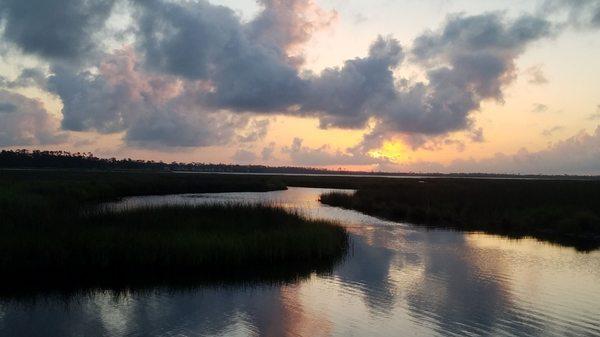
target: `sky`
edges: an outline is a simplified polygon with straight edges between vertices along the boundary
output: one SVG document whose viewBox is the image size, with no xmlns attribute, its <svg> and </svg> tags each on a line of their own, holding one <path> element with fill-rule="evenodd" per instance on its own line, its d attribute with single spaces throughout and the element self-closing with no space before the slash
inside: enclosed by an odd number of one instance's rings
<svg viewBox="0 0 600 337">
<path fill-rule="evenodd" d="M 410 172 L 472 172 L 569 174 L 600 174 L 600 0 L 477 1 L 473 0 L 246 0 L 0 0 L 0 147 L 91 152 L 97 156 L 172 161 L 305 166 L 356 170 Z"/>
</svg>

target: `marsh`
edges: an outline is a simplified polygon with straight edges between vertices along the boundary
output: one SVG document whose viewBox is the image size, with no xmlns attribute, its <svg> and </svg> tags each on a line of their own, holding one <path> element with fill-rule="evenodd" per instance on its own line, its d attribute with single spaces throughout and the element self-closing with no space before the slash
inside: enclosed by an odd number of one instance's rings
<svg viewBox="0 0 600 337">
<path fill-rule="evenodd" d="M 299 279 L 281 283 L 261 282 L 173 287 L 135 288 L 115 290 L 110 288 L 92 289 L 68 295 L 56 292 L 38 294 L 36 299 L 3 299 L 0 305 L 0 331 L 7 336 L 128 336 L 159 335 L 254 336 L 258 335 L 379 336 L 410 334 L 419 336 L 476 335 L 499 335 L 592 336 L 600 333 L 597 305 L 600 301 L 600 251 L 584 253 L 576 250 L 531 239 L 513 239 L 479 233 L 467 233 L 441 229 L 433 230 L 408 224 L 381 220 L 355 211 L 327 206 L 317 202 L 321 193 L 352 193 L 347 190 L 291 187 L 284 191 L 148 196 L 125 198 L 110 207 L 133 208 L 159 205 L 244 203 L 253 205 L 267 203 L 297 211 L 308 218 L 341 223 L 349 233 L 351 250 L 347 257 L 328 272 L 311 274 Z"/>
</svg>

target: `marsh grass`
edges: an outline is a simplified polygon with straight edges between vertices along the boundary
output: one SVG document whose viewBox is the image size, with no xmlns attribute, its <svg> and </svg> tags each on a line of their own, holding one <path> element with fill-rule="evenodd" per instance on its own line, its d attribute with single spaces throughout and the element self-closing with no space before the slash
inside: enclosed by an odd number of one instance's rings
<svg viewBox="0 0 600 337">
<path fill-rule="evenodd" d="M 584 250 L 592 250 L 600 247 L 600 182 L 596 181 L 489 180 L 444 179 L 431 179 L 423 181 L 405 181 L 391 182 L 388 186 L 362 187 L 355 194 L 330 193 L 321 195 L 320 201 L 326 204 L 360 211 L 368 214 L 395 221 L 403 221 L 426 226 L 471 231 L 480 231 L 517 238 L 527 236 Z"/>
<path fill-rule="evenodd" d="M 141 208 L 116 212 L 97 211 L 83 213 L 66 218 L 57 218 L 54 225 L 37 228 L 16 228 L 0 238 L 0 268 L 5 278 L 34 281 L 38 278 L 45 279 L 54 277 L 111 281 L 118 279 L 134 282 L 142 278 L 159 279 L 185 278 L 222 279 L 239 277 L 267 277 L 279 274 L 283 277 L 293 277 L 312 272 L 325 270 L 324 266 L 330 266 L 343 257 L 348 245 L 348 237 L 344 229 L 332 223 L 305 219 L 298 215 L 277 207 L 256 205 L 232 205 L 172 206 Z"/>
<path fill-rule="evenodd" d="M 0 171 L 0 273 L 3 292 L 13 293 L 24 284 L 73 288 L 104 284 L 113 286 L 169 284 L 197 284 L 203 282 L 233 282 L 259 280 L 279 281 L 305 277 L 311 273 L 328 271 L 344 256 L 348 242 L 347 232 L 333 223 L 305 219 L 295 213 L 273 205 L 228 204 L 224 205 L 145 207 L 114 212 L 98 207 L 101 203 L 132 195 L 276 190 L 285 188 L 282 182 L 269 177 L 218 176 L 138 172 L 22 171 Z"/>
</svg>

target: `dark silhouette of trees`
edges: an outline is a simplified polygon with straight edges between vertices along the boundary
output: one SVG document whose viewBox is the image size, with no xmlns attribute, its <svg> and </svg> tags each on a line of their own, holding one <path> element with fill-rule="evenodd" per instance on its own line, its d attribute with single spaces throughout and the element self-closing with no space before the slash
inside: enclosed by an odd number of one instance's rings
<svg viewBox="0 0 600 337">
<path fill-rule="evenodd" d="M 127 159 L 105 158 L 98 158 L 91 153 L 79 152 L 73 153 L 65 151 L 48 151 L 17 149 L 19 150 L 0 150 L 0 167 L 5 168 L 51 168 L 74 169 L 117 170 L 157 170 L 180 171 L 211 172 L 284 173 L 323 174 L 340 172 L 321 169 L 297 167 L 271 167 L 260 165 L 248 165 L 196 163 L 189 163 L 175 162 L 167 163 L 160 161 Z"/>
<path fill-rule="evenodd" d="M 109 170 L 142 170 L 165 171 L 211 172 L 230 173 L 293 174 L 366 175 L 383 176 L 444 177 L 500 178 L 523 178 L 576 179 L 582 177 L 586 179 L 598 179 L 600 176 L 536 175 L 495 174 L 483 173 L 453 173 L 449 174 L 433 173 L 417 173 L 409 172 L 399 173 L 364 171 L 331 170 L 318 168 L 285 166 L 243 165 L 217 163 L 202 163 L 194 162 L 190 163 L 176 162 L 167 163 L 160 161 L 131 159 L 101 158 L 96 157 L 90 152 L 47 151 L 18 149 L 16 150 L 0 150 L 0 168 L 49 168 L 72 169 Z"/>
</svg>

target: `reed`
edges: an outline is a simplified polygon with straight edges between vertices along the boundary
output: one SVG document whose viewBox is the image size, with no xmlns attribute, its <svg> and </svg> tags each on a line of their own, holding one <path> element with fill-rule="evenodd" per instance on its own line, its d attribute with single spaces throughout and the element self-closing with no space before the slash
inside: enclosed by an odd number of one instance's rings
<svg viewBox="0 0 600 337">
<path fill-rule="evenodd" d="M 98 207 L 99 202 L 117 199 L 123 196 L 197 192 L 265 191 L 286 188 L 282 183 L 270 177 L 214 176 L 164 173 L 124 172 L 30 171 L 0 171 L 0 270 L 4 276 L 0 282 L 48 282 L 52 279 L 63 280 L 105 280 L 117 284 L 150 279 L 179 281 L 185 278 L 196 280 L 235 278 L 251 279 L 272 276 L 279 278 L 291 278 L 329 269 L 344 256 L 348 243 L 348 235 L 343 228 L 332 223 L 306 219 L 297 214 L 272 205 L 254 206 L 246 205 L 165 206 L 110 212 Z"/>
<path fill-rule="evenodd" d="M 0 237 L 0 268 L 4 275 L 24 276 L 61 274 L 79 277 L 104 277 L 118 275 L 124 277 L 190 275 L 214 276 L 214 274 L 229 275 L 268 271 L 274 268 L 305 270 L 312 265 L 320 265 L 324 262 L 332 263 L 341 258 L 347 248 L 348 238 L 344 229 L 332 223 L 305 219 L 298 215 L 273 206 L 225 205 L 207 206 L 172 206 L 145 208 L 115 212 L 97 211 L 53 220 L 53 224 L 39 228 L 14 228 Z"/>
<path fill-rule="evenodd" d="M 463 179 L 429 179 L 421 181 L 402 181 L 390 182 L 387 186 L 363 187 L 352 195 L 333 193 L 321 195 L 320 201 L 326 204 L 360 211 L 372 215 L 395 221 L 402 221 L 421 225 L 471 231 L 480 231 L 514 237 L 528 236 L 585 250 L 600 248 L 600 181 L 505 180 Z"/>
</svg>

